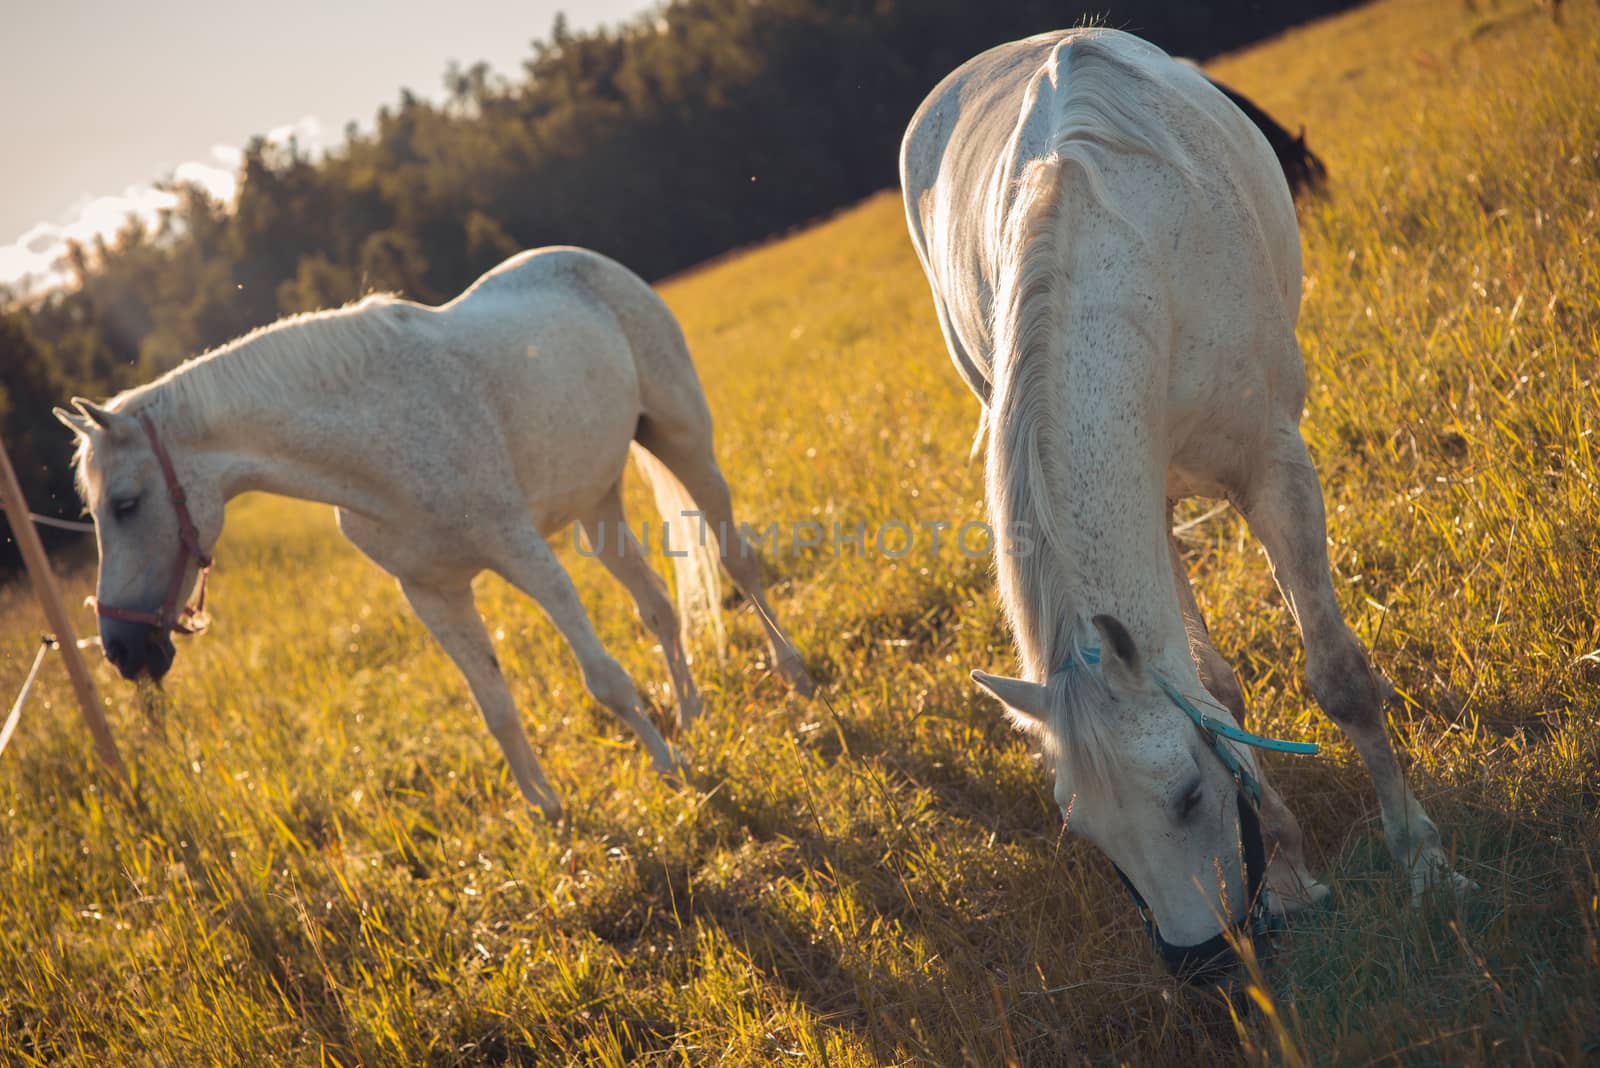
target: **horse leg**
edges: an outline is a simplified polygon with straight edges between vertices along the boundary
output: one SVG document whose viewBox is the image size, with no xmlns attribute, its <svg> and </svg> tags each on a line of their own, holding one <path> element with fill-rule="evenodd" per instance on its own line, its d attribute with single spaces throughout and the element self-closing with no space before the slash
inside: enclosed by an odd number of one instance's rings
<svg viewBox="0 0 1600 1068">
<path fill-rule="evenodd" d="M 402 581 L 401 588 L 416 614 L 465 677 L 489 729 L 498 742 L 521 794 L 553 821 L 561 819 L 562 807 L 531 747 L 491 643 L 475 605 L 469 582 L 443 588 Z"/>
<path fill-rule="evenodd" d="M 664 582 L 645 560 L 643 551 L 629 531 L 618 484 L 593 511 L 581 520 L 585 533 L 607 570 L 634 598 L 640 619 L 659 642 L 670 671 L 677 705 L 677 722 L 680 729 L 688 727 L 701 711 L 701 702 L 682 643 L 677 616 Z M 605 532 L 608 525 L 613 533 L 612 542 L 607 541 Z"/>
<path fill-rule="evenodd" d="M 757 606 L 776 670 L 803 696 L 810 696 L 815 686 L 800 655 L 779 626 L 763 592 L 760 557 L 734 522 L 728 485 L 709 447 L 709 425 L 698 435 L 669 435 L 652 418 L 641 429 L 640 444 L 651 452 L 677 477 L 702 511 L 705 525 L 717 539 L 722 563 L 739 592 Z"/>
<path fill-rule="evenodd" d="M 588 692 L 633 730 L 645 747 L 657 772 L 670 778 L 683 769 L 683 762 L 676 750 L 665 741 L 645 713 L 634 684 L 624 668 L 603 649 L 574 586 L 543 537 L 530 525 L 510 535 L 495 555 L 494 570 L 538 603 L 564 637 L 578 660 Z"/>
<path fill-rule="evenodd" d="M 1390 745 L 1382 706 L 1383 686 L 1363 647 L 1341 616 L 1332 583 L 1326 547 L 1325 513 L 1319 480 L 1298 428 L 1290 424 L 1279 429 L 1266 461 L 1244 493 L 1242 512 L 1266 551 L 1278 585 L 1301 632 L 1307 660 L 1307 680 L 1314 699 L 1351 739 L 1372 777 L 1378 797 L 1387 845 L 1398 864 L 1409 873 L 1414 897 L 1435 882 L 1445 881 L 1460 889 L 1473 885 L 1450 869 L 1436 827 L 1407 784 Z"/>
<path fill-rule="evenodd" d="M 1311 875 L 1304 858 L 1303 835 L 1297 821 L 1257 764 L 1262 787 L 1261 822 L 1269 859 L 1266 880 L 1280 911 L 1292 911 L 1323 901 L 1331 891 Z M 1242 690 L 1232 669 L 1214 645 L 1194 592 L 1175 537 L 1169 536 L 1169 549 L 1178 595 L 1190 642 L 1190 651 L 1203 684 L 1214 698 L 1230 710 L 1241 727 L 1245 725 L 1245 704 Z"/>
<path fill-rule="evenodd" d="M 1190 651 L 1203 685 L 1216 700 L 1230 710 L 1241 727 L 1245 726 L 1246 710 L 1244 696 L 1231 667 L 1216 649 L 1209 637 L 1209 631 L 1195 596 L 1175 537 L 1169 534 L 1169 553 L 1179 599 L 1190 644 Z M 1169 507 L 1168 521 L 1169 531 L 1171 526 L 1171 512 Z"/>
</svg>

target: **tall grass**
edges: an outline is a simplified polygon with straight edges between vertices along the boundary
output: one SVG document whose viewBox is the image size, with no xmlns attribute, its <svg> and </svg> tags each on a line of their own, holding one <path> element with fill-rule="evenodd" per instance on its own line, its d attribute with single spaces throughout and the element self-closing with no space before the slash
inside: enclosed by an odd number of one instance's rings
<svg viewBox="0 0 1600 1068">
<path fill-rule="evenodd" d="M 1332 173 L 1331 196 L 1302 210 L 1308 281 L 1301 336 L 1313 385 L 1305 427 L 1325 481 L 1336 582 L 1347 614 L 1407 698 L 1392 723 L 1412 777 L 1482 893 L 1413 909 L 1382 848 L 1370 786 L 1352 750 L 1308 702 L 1297 640 L 1258 551 L 1231 516 L 1211 517 L 1188 533 L 1189 562 L 1220 647 L 1237 667 L 1258 720 L 1274 733 L 1323 742 L 1323 758 L 1267 760 L 1337 894 L 1337 908 L 1298 922 L 1241 1010 L 1163 979 L 1103 858 L 1059 832 L 1046 774 L 965 679 L 969 667 L 1006 668 L 1012 658 L 984 561 L 919 542 L 895 559 L 872 544 L 876 524 L 980 518 L 980 473 L 966 458 L 976 407 L 948 365 L 894 197 L 886 194 L 806 233 L 669 284 L 710 393 L 738 513 L 755 524 L 821 522 L 826 546 L 774 558 L 775 601 L 832 702 L 796 700 L 769 672 L 754 619 L 737 611 L 727 660 L 698 667 L 709 711 L 685 740 L 695 781 L 677 792 L 656 781 L 635 741 L 585 696 L 573 661 L 536 610 L 494 578 L 478 595 L 535 744 L 569 805 L 570 825 L 547 827 L 523 806 L 459 679 L 385 578 L 338 538 L 327 509 L 256 498 L 233 506 L 212 586 L 213 633 L 185 643 L 165 690 L 137 692 L 98 669 L 141 799 L 134 809 L 108 798 L 59 665 L 51 665 L 0 772 L 0 1056 L 15 1064 L 960 1063 L 1581 1063 L 1600 1043 L 1600 878 L 1595 867 L 1600 774 L 1600 604 L 1595 359 L 1600 343 L 1600 14 L 1591 3 L 1559 8 L 1387 0 L 1216 63 L 1213 70 L 1287 120 L 1303 119 Z M 618 587 L 563 547 L 604 640 L 664 711 L 667 675 Z M 15 693 L 43 623 L 23 589 L 0 590 L 0 694 Z M 869 526 L 866 551 L 831 552 L 833 523 Z"/>
</svg>

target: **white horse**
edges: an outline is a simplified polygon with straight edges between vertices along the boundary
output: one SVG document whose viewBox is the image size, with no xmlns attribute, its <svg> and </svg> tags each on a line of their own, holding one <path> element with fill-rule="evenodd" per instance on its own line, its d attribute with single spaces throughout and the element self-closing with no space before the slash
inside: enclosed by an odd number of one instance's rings
<svg viewBox="0 0 1600 1068">
<path fill-rule="evenodd" d="M 987 495 L 993 528 L 1024 535 L 997 557 L 999 591 L 1022 658 L 1022 679 L 973 673 L 1022 729 L 1043 737 L 1056 767 L 1055 795 L 1071 826 L 1105 850 L 1153 915 L 1156 938 L 1180 973 L 1204 965 L 1221 929 L 1240 926 L 1259 876 L 1248 859 L 1262 850 L 1253 808 L 1235 799 L 1260 776 L 1253 753 L 1232 749 L 1215 735 L 1262 744 L 1242 731 L 1244 698 L 1231 669 L 1211 643 L 1170 530 L 1174 500 L 1195 495 L 1227 498 L 1263 544 L 1305 642 L 1310 692 L 1355 744 L 1376 784 L 1388 846 L 1416 892 L 1450 872 L 1437 829 L 1404 781 L 1387 738 L 1382 704 L 1388 687 L 1341 616 L 1329 575 L 1321 488 L 1298 428 L 1307 386 L 1294 330 L 1300 304 L 1301 258 L 1293 203 L 1273 151 L 1250 121 L 1197 71 L 1125 32 L 1078 28 L 992 48 L 952 72 L 923 103 L 905 135 L 900 166 L 908 222 L 954 363 L 985 408 Z M 1265 880 L 1276 912 L 1326 896 L 1304 867 L 1298 824 L 1276 793 L 1266 789 L 1259 812 L 1271 858 Z M 1192 701 L 1207 691 L 1220 703 L 1204 732 Z"/>
<path fill-rule="evenodd" d="M 673 773 L 681 759 L 649 722 L 629 674 L 602 648 L 572 584 L 545 539 L 577 520 L 610 573 L 634 596 L 641 619 L 660 643 L 671 674 L 681 726 L 701 708 L 685 647 L 691 625 L 718 623 L 717 557 L 742 593 L 758 606 L 776 668 L 803 692 L 812 686 L 799 655 L 774 622 L 762 590 L 759 559 L 733 522 L 728 488 L 714 456 L 710 413 L 679 326 L 645 281 L 612 260 L 579 248 L 551 248 L 519 254 L 483 276 L 463 294 L 439 308 L 377 295 L 346 308 L 283 319 L 97 407 L 81 400 L 55 414 L 79 436 L 79 489 L 95 518 L 100 554 L 97 595 L 104 652 L 126 677 L 163 676 L 175 655 L 168 631 L 188 629 L 183 605 L 222 530 L 226 500 L 256 489 L 335 505 L 341 532 L 398 581 L 412 608 L 463 673 L 523 795 L 553 820 L 562 809 L 532 750 L 474 601 L 470 582 L 481 570 L 495 571 L 539 603 L 570 644 L 590 693 L 639 735 L 659 773 Z M 682 631 L 662 581 L 620 531 L 625 528 L 620 482 L 631 450 L 672 529 Z"/>
</svg>

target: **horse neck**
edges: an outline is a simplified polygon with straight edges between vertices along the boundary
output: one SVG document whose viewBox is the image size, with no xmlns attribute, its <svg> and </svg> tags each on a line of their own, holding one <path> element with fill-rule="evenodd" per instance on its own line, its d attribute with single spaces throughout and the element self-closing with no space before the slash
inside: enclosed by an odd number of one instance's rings
<svg viewBox="0 0 1600 1068">
<path fill-rule="evenodd" d="M 1029 679 L 1042 680 L 1063 663 L 1081 641 L 1092 640 L 1088 622 L 1098 613 L 1112 614 L 1126 626 L 1148 656 L 1160 661 L 1187 656 L 1187 640 L 1167 546 L 1166 473 L 1148 427 L 1106 417 L 1105 399 L 1101 391 L 1068 388 L 1068 378 L 1082 382 L 1089 369 L 1058 358 L 1023 387 L 1045 401 L 990 415 L 1034 421 L 1032 426 L 996 426 L 992 431 L 988 477 L 991 508 L 1007 533 L 1020 527 L 1032 541 L 1031 551 L 999 556 L 998 582 Z"/>
<path fill-rule="evenodd" d="M 167 421 L 194 464 L 203 465 L 219 479 L 225 499 L 253 490 L 335 505 L 371 515 L 396 493 L 396 459 L 373 447 L 373 432 L 382 420 L 371 385 L 365 382 L 333 388 L 311 376 L 299 382 L 292 375 L 275 382 L 270 392 L 250 388 L 251 376 L 206 360 L 163 383 L 156 406 L 182 415 Z M 249 349 L 257 340 L 222 358 L 243 361 L 269 356 Z"/>
<path fill-rule="evenodd" d="M 372 515 L 392 496 L 393 471 L 372 454 L 370 435 L 357 430 L 343 404 L 329 404 L 325 398 L 308 398 L 308 403 L 252 413 L 218 436 L 221 454 L 226 457 L 223 485 L 227 499 L 247 491 L 258 491 L 320 502 Z"/>
</svg>

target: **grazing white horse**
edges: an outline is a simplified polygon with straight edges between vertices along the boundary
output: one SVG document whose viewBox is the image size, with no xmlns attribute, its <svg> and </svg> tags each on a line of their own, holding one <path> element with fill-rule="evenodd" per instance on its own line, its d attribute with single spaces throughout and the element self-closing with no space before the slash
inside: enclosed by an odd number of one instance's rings
<svg viewBox="0 0 1600 1068">
<path fill-rule="evenodd" d="M 1376 785 L 1387 843 L 1416 892 L 1450 872 L 1437 829 L 1404 781 L 1386 734 L 1382 705 L 1387 687 L 1341 616 L 1329 575 L 1321 487 L 1298 429 L 1307 385 L 1294 331 L 1301 293 L 1301 258 L 1293 203 L 1274 154 L 1253 124 L 1197 71 L 1125 32 L 1081 29 L 1038 36 L 990 49 L 952 72 L 921 105 L 904 138 L 900 167 L 909 228 L 931 286 L 939 321 L 955 364 L 983 405 L 988 439 L 985 481 L 993 528 L 1026 536 L 997 555 L 999 591 L 1022 658 L 1021 679 L 973 673 L 1023 729 L 1041 736 L 1055 759 L 1055 795 L 1071 826 L 1105 850 L 1153 915 L 1156 938 L 1180 973 L 1206 962 L 1192 951 L 1243 920 L 1257 876 L 1247 861 L 1262 847 L 1252 807 L 1236 800 L 1260 775 L 1252 751 L 1231 749 L 1217 734 L 1243 739 L 1244 698 L 1232 671 L 1210 641 L 1171 532 L 1173 501 L 1193 495 L 1227 498 L 1249 521 L 1303 635 L 1311 694 L 1354 742 Z M 1272 909 L 1294 908 L 1327 895 L 1304 868 L 1297 822 L 1270 788 L 1261 797 Z M 1212 730 L 1195 730 L 1196 701 L 1210 707 Z"/>
<path fill-rule="evenodd" d="M 679 723 L 686 725 L 700 708 L 685 644 L 691 625 L 717 622 L 717 556 L 743 594 L 760 607 L 775 666 L 807 693 L 811 685 L 799 655 L 775 624 L 762 590 L 759 559 L 733 521 L 728 488 L 713 453 L 711 416 L 679 326 L 647 283 L 613 260 L 579 248 L 551 248 L 520 254 L 484 275 L 462 295 L 438 308 L 378 295 L 348 307 L 283 319 L 97 407 L 81 400 L 55 414 L 80 437 L 77 468 L 81 493 L 94 516 L 101 555 L 97 594 L 105 653 L 126 677 L 163 676 L 175 655 L 168 631 L 187 629 L 184 603 L 222 530 L 226 500 L 256 489 L 335 505 L 341 532 L 398 581 L 412 608 L 463 673 L 523 795 L 554 820 L 562 809 L 532 750 L 472 596 L 473 576 L 492 569 L 539 603 L 572 647 L 590 693 L 638 733 L 658 772 L 678 770 L 681 760 L 648 720 L 630 676 L 601 646 L 573 586 L 545 539 L 577 520 L 610 573 L 634 596 L 641 618 L 660 643 L 672 677 Z M 621 480 L 631 450 L 651 484 L 665 520 L 675 528 L 674 557 L 683 630 L 659 578 L 623 531 Z"/>
</svg>

